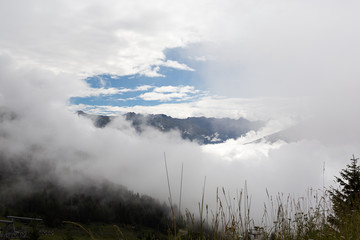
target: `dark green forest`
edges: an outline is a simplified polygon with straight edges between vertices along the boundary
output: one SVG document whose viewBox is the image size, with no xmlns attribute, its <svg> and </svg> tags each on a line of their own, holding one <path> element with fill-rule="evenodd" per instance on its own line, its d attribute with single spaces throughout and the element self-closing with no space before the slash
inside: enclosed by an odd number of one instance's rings
<svg viewBox="0 0 360 240">
<path fill-rule="evenodd" d="M 165 204 L 148 196 L 132 192 L 125 187 L 117 184 L 112 183 L 104 179 L 100 181 L 84 177 L 82 180 L 67 187 L 62 185 L 55 177 L 51 178 L 54 173 L 55 166 L 48 162 L 32 162 L 27 159 L 8 159 L 0 154 L 0 215 L 4 217 L 10 215 L 42 218 L 47 226 L 54 227 L 61 225 L 62 221 L 72 221 L 87 224 L 87 223 L 96 222 L 120 224 L 126 224 L 136 226 L 144 226 L 152 228 L 165 233 L 168 229 L 170 218 L 170 208 Z"/>
</svg>

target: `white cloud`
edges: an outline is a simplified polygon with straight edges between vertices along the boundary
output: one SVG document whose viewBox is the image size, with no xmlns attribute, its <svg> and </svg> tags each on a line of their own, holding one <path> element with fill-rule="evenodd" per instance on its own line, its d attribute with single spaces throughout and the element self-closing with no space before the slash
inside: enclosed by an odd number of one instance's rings
<svg viewBox="0 0 360 240">
<path fill-rule="evenodd" d="M 197 93 L 201 91 L 195 89 L 195 87 L 191 86 L 162 86 L 154 89 L 154 92 L 163 93 Z"/>
<path fill-rule="evenodd" d="M 275 143 L 268 143 L 264 141 L 259 143 L 252 143 L 244 145 L 241 139 L 235 140 L 230 139 L 224 143 L 209 145 L 202 146 L 203 151 L 219 157 L 224 160 L 231 161 L 248 161 L 248 159 L 253 159 L 251 163 L 246 164 L 253 164 L 256 166 L 264 159 L 268 158 L 271 150 L 278 149 L 286 143 L 279 141 Z"/>
<path fill-rule="evenodd" d="M 160 66 L 162 66 L 176 69 L 181 70 L 192 71 L 196 71 L 185 64 L 179 63 L 178 61 L 168 60 L 164 61 L 160 60 L 157 61 L 154 61 L 152 64 L 147 67 L 140 69 L 139 68 L 139 73 L 148 77 L 164 77 L 166 76 L 160 73 L 159 74 L 160 68 Z"/>
<path fill-rule="evenodd" d="M 187 57 L 192 60 L 198 61 L 201 62 L 206 62 L 211 60 L 215 60 L 216 58 L 212 56 L 194 56 L 194 57 L 192 56 Z"/>
<path fill-rule="evenodd" d="M 147 85 L 144 85 L 136 87 L 135 91 L 146 91 L 152 88 L 153 88 L 153 86 Z"/>
<path fill-rule="evenodd" d="M 165 101 L 178 100 L 180 101 L 193 99 L 194 97 L 198 97 L 204 95 L 201 91 L 197 90 L 192 86 L 168 86 L 156 87 L 148 85 L 142 85 L 135 88 L 93 88 L 89 87 L 84 90 L 77 93 L 76 97 L 93 97 L 103 95 L 112 95 L 125 93 L 129 92 L 146 92 L 138 96 L 139 97 L 124 99 L 118 99 L 122 101 L 138 99 L 139 98 L 148 101 L 156 100 L 157 101 Z M 147 92 L 146 91 L 150 90 L 153 89 L 151 92 Z M 195 94 L 199 94 L 199 96 L 194 96 Z"/>
<path fill-rule="evenodd" d="M 179 92 L 180 87 L 176 86 L 161 86 L 163 87 L 158 87 L 154 89 L 154 92 L 163 93 L 168 92 L 172 93 L 170 92 Z"/>
<path fill-rule="evenodd" d="M 167 60 L 167 61 L 162 63 L 161 65 L 163 66 L 172 68 L 181 70 L 192 71 L 196 71 L 185 64 L 182 64 L 176 61 L 171 60 Z"/>
<path fill-rule="evenodd" d="M 125 93 L 130 92 L 142 92 L 147 91 L 155 87 L 148 85 L 143 85 L 132 89 L 130 88 L 97 88 L 87 87 L 86 90 L 83 90 L 73 96 L 76 97 L 94 97 L 102 95 L 112 95 Z"/>
<path fill-rule="evenodd" d="M 203 116 L 220 118 L 227 117 L 235 119 L 242 117 L 251 120 L 262 120 L 266 121 L 270 119 L 284 119 L 286 123 L 288 118 L 289 118 L 296 122 L 301 120 L 300 116 L 307 114 L 308 99 L 300 99 L 274 98 L 254 99 L 232 98 L 224 98 L 208 96 L 184 103 L 166 103 L 153 106 L 137 106 L 127 107 L 105 106 L 85 106 L 88 110 L 93 109 L 93 111 L 101 112 L 103 110 L 116 115 L 121 113 L 132 112 L 154 114 L 166 114 L 173 117 L 181 118 L 185 118 L 194 116 L 198 117 Z M 80 109 L 85 107 L 83 104 L 78 106 L 70 106 L 73 108 Z M 285 126 L 289 126 L 287 122 Z"/>
<path fill-rule="evenodd" d="M 320 1 L 311 3 L 302 1 L 277 1 L 263 2 L 238 1 L 230 12 L 229 16 L 218 22 L 213 27 L 214 38 L 219 39 L 219 35 L 223 35 L 223 41 L 215 41 L 196 46 L 190 50 L 193 55 L 211 55 L 217 58 L 213 61 L 206 62 L 207 67 L 201 71 L 212 91 L 222 95 L 239 97 L 285 96 L 283 97 L 306 96 L 327 97 L 329 102 L 335 95 L 345 99 L 355 94 L 354 90 L 360 87 L 358 79 L 359 72 L 356 63 L 360 53 L 360 49 L 357 44 L 360 40 L 356 24 L 360 19 L 357 13 L 360 8 L 360 4 L 356 1 L 350 1 L 343 5 L 337 1 Z M 236 17 L 235 11 L 239 12 Z"/>
<path fill-rule="evenodd" d="M 120 93 L 131 92 L 140 92 L 147 91 L 153 88 L 154 88 L 154 86 L 146 85 L 140 85 L 142 86 L 137 86 L 137 87 L 132 89 L 128 88 L 120 88 L 119 91 Z"/>
<path fill-rule="evenodd" d="M 121 90 L 116 88 L 89 88 L 85 91 L 83 91 L 79 93 L 80 94 L 76 96 L 79 97 L 88 97 L 93 96 L 108 95 L 112 95 L 121 93 Z"/>
<path fill-rule="evenodd" d="M 2 35 L 0 42 L 1 53 L 8 54 L 16 58 L 17 63 L 33 66 L 37 66 L 57 72 L 67 72 L 87 75 L 106 73 L 121 75 L 128 74 L 141 73 L 158 77 L 157 67 L 151 68 L 157 64 L 184 70 L 193 70 L 186 65 L 173 61 L 167 61 L 163 53 L 165 48 L 181 47 L 191 42 L 199 41 L 201 35 L 196 26 L 198 20 L 203 21 L 192 13 L 187 16 L 193 20 L 184 22 L 181 18 L 188 12 L 187 3 L 174 3 L 170 4 L 166 1 L 157 1 L 150 3 L 146 1 L 112 1 L 103 2 L 95 0 L 87 1 L 83 0 L 75 2 L 67 0 L 57 0 L 50 2 L 42 0 L 37 0 L 31 3 L 20 0 L 0 3 L 0 28 Z"/>
<path fill-rule="evenodd" d="M 140 73 L 142 75 L 149 77 L 165 77 L 164 75 L 159 73 L 160 68 L 159 66 L 155 66 L 155 67 L 150 66 L 146 68 L 141 70 Z"/>
<path fill-rule="evenodd" d="M 147 101 L 169 101 L 175 99 L 183 98 L 187 96 L 185 94 L 175 93 L 166 94 L 154 92 L 149 92 L 147 93 L 142 94 L 138 97 L 140 98 Z"/>
<path fill-rule="evenodd" d="M 197 94 L 201 92 L 200 91 L 195 89 L 193 86 L 164 86 L 160 87 L 156 87 L 152 92 L 148 92 L 140 95 L 139 98 L 140 98 L 147 101 L 161 101 L 166 102 L 164 101 L 180 100 L 178 101 L 188 100 L 199 96 L 193 96 L 193 94 Z"/>
</svg>

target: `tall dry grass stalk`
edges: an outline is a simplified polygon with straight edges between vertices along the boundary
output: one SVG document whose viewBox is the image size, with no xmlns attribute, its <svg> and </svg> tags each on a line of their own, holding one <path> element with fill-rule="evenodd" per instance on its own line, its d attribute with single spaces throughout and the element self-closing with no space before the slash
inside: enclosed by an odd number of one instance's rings
<svg viewBox="0 0 360 240">
<path fill-rule="evenodd" d="M 187 235 L 182 237 L 186 239 L 196 239 L 201 240 L 205 239 L 220 240 L 234 239 L 238 240 L 243 239 L 337 239 L 331 238 L 334 234 L 330 233 L 327 218 L 330 214 L 331 208 L 328 193 L 309 189 L 306 197 L 301 197 L 297 198 L 293 195 L 287 195 L 280 193 L 272 197 L 266 189 L 268 198 L 267 203 L 264 203 L 264 211 L 260 226 L 256 226 L 254 221 L 251 217 L 251 198 L 248 191 L 246 182 L 243 190 L 237 192 L 235 197 L 231 196 L 224 188 L 216 190 L 216 209 L 210 209 L 211 218 L 209 222 L 208 215 L 209 210 L 204 198 L 205 186 L 206 178 L 205 178 L 201 202 L 199 202 L 199 225 L 196 219 L 187 209 L 186 215 L 187 225 Z"/>
<path fill-rule="evenodd" d="M 204 179 L 204 182 L 202 194 L 202 198 L 201 203 L 199 203 L 200 222 L 200 239 L 204 239 L 205 235 L 204 234 L 204 227 L 205 219 L 203 218 L 204 214 L 204 200 L 205 192 L 206 180 L 206 176 Z M 208 209 L 208 207 L 206 204 L 206 209 Z"/>
<path fill-rule="evenodd" d="M 244 190 L 237 192 L 236 197 L 231 197 L 229 192 L 226 192 L 224 188 L 222 188 L 222 194 L 219 194 L 219 190 L 217 188 L 216 207 L 215 213 L 212 212 L 213 219 L 212 221 L 213 225 L 211 229 L 212 229 L 212 234 L 217 238 L 224 239 L 239 239 L 237 238 L 246 239 L 249 237 L 249 232 L 254 226 L 253 222 L 250 217 L 251 197 L 249 197 L 247 189 L 247 183 L 245 182 Z"/>
<path fill-rule="evenodd" d="M 63 223 L 66 223 L 74 225 L 80 228 L 89 235 L 89 236 L 92 240 L 96 240 L 94 236 L 91 232 L 92 231 L 88 230 L 80 224 L 75 222 L 69 221 L 63 221 Z"/>
<path fill-rule="evenodd" d="M 184 167 L 182 162 L 181 175 L 180 184 L 180 188 L 179 203 L 179 211 L 178 216 L 181 217 L 181 206 L 182 194 L 183 178 L 183 169 Z"/>
<path fill-rule="evenodd" d="M 119 240 L 123 239 L 126 240 L 125 236 L 124 235 L 120 229 L 117 225 L 113 225 L 113 226 L 115 229 L 117 233 L 118 237 Z"/>
<path fill-rule="evenodd" d="M 326 230 L 327 222 L 327 217 L 330 213 L 331 209 L 328 193 L 309 189 L 306 197 L 295 198 L 293 195 L 284 195 L 283 193 L 279 193 L 274 197 L 270 196 L 267 190 L 268 200 L 268 204 L 264 206 L 263 224 L 264 224 L 266 233 L 276 239 L 304 239 L 309 238 L 318 239 L 317 237 L 324 235 Z"/>
<path fill-rule="evenodd" d="M 186 208 L 184 217 L 181 213 L 181 200 L 183 173 L 183 164 L 181 171 L 181 179 L 178 222 L 175 215 L 165 152 L 164 157 L 169 193 L 169 200 L 173 222 L 173 237 L 178 238 L 204 240 L 203 239 L 279 239 L 327 239 L 323 236 L 332 236 L 329 232 L 330 226 L 326 220 L 331 213 L 331 201 L 324 185 L 322 190 L 317 190 L 309 189 L 304 197 L 297 197 L 280 193 L 274 196 L 270 195 L 266 188 L 267 201 L 264 205 L 264 211 L 260 226 L 256 226 L 254 221 L 251 217 L 251 197 L 248 191 L 247 182 L 245 181 L 244 188 L 236 193 L 235 197 L 231 196 L 230 192 L 226 192 L 224 188 L 216 190 L 216 208 L 211 210 L 205 202 L 205 194 L 206 178 L 205 176 L 201 200 L 198 204 L 199 217 L 198 218 Z M 177 233 L 177 222 L 183 224 L 186 229 L 180 229 Z M 325 171 L 325 165 L 323 165 L 323 175 Z M 211 218 L 209 222 L 209 210 L 211 214 Z"/>
<path fill-rule="evenodd" d="M 164 153 L 164 158 L 166 173 L 167 177 L 167 181 L 169 194 L 169 201 L 171 212 L 171 214 L 173 218 L 173 234 L 175 238 L 177 234 L 177 231 L 176 226 L 177 226 L 175 213 L 173 205 L 171 192 L 170 181 L 168 172 L 167 161 L 165 151 Z"/>
</svg>

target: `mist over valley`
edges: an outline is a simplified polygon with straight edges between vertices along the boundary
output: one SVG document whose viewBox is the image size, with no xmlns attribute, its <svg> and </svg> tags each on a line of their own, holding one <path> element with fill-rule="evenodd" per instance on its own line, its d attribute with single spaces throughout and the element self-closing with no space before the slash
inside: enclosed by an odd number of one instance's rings
<svg viewBox="0 0 360 240">
<path fill-rule="evenodd" d="M 59 226 L 66 220 L 87 224 L 122 224 L 135 233 L 140 225 L 165 234 L 174 227 L 172 214 L 197 217 L 204 214 L 198 207 L 208 210 L 209 216 L 219 204 L 219 193 L 226 198 L 228 205 L 235 206 L 240 195 L 245 199 L 253 223 L 260 226 L 264 218 L 264 207 L 272 196 L 297 200 L 316 199 L 315 193 L 338 187 L 333 179 L 351 158 L 360 154 L 359 61 L 360 52 L 358 28 L 360 3 L 352 0 L 345 3 L 332 0 L 313 2 L 276 0 L 271 2 L 243 0 L 153 1 L 124 1 L 14 0 L 0 2 L 0 219 L 10 215 L 41 218 L 50 226 Z"/>
<path fill-rule="evenodd" d="M 240 137 L 244 136 L 251 131 L 258 131 L 260 128 L 265 126 L 265 123 L 261 121 L 250 121 L 243 118 L 238 119 L 222 118 L 190 117 L 183 119 L 173 118 L 163 114 L 158 114 L 144 115 L 131 112 L 123 115 L 124 118 L 131 123 L 131 125 L 137 132 L 141 133 L 147 127 L 152 127 L 162 132 L 179 131 L 182 138 L 202 144 L 211 144 L 222 143 L 229 139 L 235 140 Z M 105 127 L 113 121 L 115 117 L 113 115 L 112 117 L 100 115 L 93 115 L 87 114 L 82 111 L 78 111 L 78 115 L 86 117 L 92 120 L 95 126 L 101 128 Z"/>
</svg>

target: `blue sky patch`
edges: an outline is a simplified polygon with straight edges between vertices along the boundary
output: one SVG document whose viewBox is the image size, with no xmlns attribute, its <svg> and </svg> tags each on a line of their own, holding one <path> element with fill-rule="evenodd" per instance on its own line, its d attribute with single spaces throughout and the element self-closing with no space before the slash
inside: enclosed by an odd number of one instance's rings
<svg viewBox="0 0 360 240">
<path fill-rule="evenodd" d="M 70 104 L 75 105 L 106 106 L 122 106 L 122 107 L 139 105 L 144 106 L 152 106 L 164 103 L 177 103 L 193 101 L 206 95 L 207 91 L 205 85 L 196 69 L 201 68 L 201 62 L 184 56 L 183 48 L 165 49 L 166 58 L 166 62 L 175 63 L 185 65 L 189 69 L 180 69 L 169 66 L 160 66 L 157 72 L 159 76 L 151 77 L 139 74 L 123 76 L 119 76 L 107 74 L 91 76 L 85 79 L 90 89 L 89 93 L 83 96 L 71 97 Z"/>
</svg>

